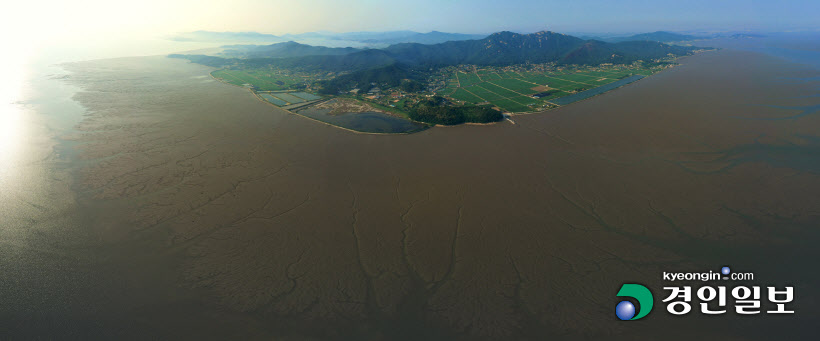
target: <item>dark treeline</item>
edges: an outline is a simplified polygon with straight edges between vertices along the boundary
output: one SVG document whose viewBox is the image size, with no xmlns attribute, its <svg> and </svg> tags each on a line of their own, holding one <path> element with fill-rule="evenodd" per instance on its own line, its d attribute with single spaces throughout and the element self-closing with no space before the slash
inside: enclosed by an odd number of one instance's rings
<svg viewBox="0 0 820 341">
<path fill-rule="evenodd" d="M 558 90 L 552 89 L 554 90 L 550 90 L 532 95 L 534 97 L 536 97 L 541 98 L 550 96 L 556 93 L 560 92 L 560 90 Z"/>
<path fill-rule="evenodd" d="M 443 97 L 435 96 L 428 100 L 420 102 L 409 108 L 409 115 L 411 119 L 422 122 L 434 124 L 449 125 L 455 125 L 468 122 L 475 123 L 483 123 L 496 122 L 502 120 L 503 116 L 501 112 L 488 106 L 477 106 L 473 105 L 457 106 L 446 105 L 446 101 Z"/>
</svg>

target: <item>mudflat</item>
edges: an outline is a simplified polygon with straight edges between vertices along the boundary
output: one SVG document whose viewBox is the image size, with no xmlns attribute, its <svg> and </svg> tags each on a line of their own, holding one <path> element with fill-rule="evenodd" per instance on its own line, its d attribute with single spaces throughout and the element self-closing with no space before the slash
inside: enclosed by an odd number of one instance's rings
<svg viewBox="0 0 820 341">
<path fill-rule="evenodd" d="M 126 58 L 70 64 L 70 81 L 85 89 L 75 97 L 88 111 L 76 137 L 78 210 L 95 236 L 93 254 L 108 260 L 101 278 L 112 279 L 94 287 L 99 296 L 88 295 L 94 308 L 81 319 L 53 330 L 88 336 L 134 336 L 226 338 L 446 340 L 459 339 L 572 339 L 608 336 L 617 339 L 690 339 L 706 332 L 713 338 L 771 339 L 775 335 L 805 336 L 818 314 L 818 274 L 807 270 L 817 255 L 820 196 L 820 119 L 816 110 L 817 71 L 754 53 L 720 50 L 680 59 L 681 65 L 605 94 L 546 113 L 514 117 L 516 123 L 435 128 L 408 135 L 361 135 L 309 120 L 260 102 L 247 91 L 205 78 L 212 69 L 162 57 Z M 748 268 L 760 279 L 789 278 L 801 295 L 793 304 L 800 314 L 761 325 L 753 319 L 674 318 L 660 313 L 640 328 L 614 321 L 617 288 L 626 281 L 662 287 L 662 271 L 700 271 L 726 264 Z M 687 333 L 665 335 L 666 330 L 687 330 L 687 325 L 698 326 Z"/>
</svg>

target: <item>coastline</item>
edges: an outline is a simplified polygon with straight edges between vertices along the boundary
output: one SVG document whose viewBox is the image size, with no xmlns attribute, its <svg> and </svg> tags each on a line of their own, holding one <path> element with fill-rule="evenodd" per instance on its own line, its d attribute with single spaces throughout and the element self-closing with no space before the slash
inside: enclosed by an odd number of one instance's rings
<svg viewBox="0 0 820 341">
<path fill-rule="evenodd" d="M 799 117 L 800 123 L 735 120 L 733 113 L 777 115 L 782 109 L 745 106 L 751 92 L 761 104 L 789 105 L 789 96 L 813 93 L 808 85 L 788 84 L 773 89 L 756 81 L 799 75 L 806 71 L 755 55 L 727 51 L 705 56 L 591 101 L 584 100 L 547 115 L 522 115 L 518 126 L 494 124 L 484 129 L 454 126 L 396 138 L 369 138 L 301 120 L 248 99 L 244 91 L 198 80 L 203 68 L 159 60 L 128 60 L 110 65 L 111 71 L 88 70 L 85 94 L 76 97 L 89 111 L 77 142 L 83 157 L 99 161 L 83 169 L 77 182 L 89 200 L 87 228 L 108 232 L 78 236 L 74 227 L 56 224 L 55 245 L 40 237 L 25 240 L 33 259 L 43 259 L 39 250 L 69 245 L 58 239 L 69 235 L 105 246 L 104 250 L 87 249 L 87 259 L 68 252 L 58 266 L 19 266 L 31 278 L 30 295 L 3 302 L 26 303 L 39 299 L 47 314 L 40 318 L 73 321 L 59 326 L 32 323 L 28 315 L 9 320 L 22 323 L 9 335 L 77 335 L 108 339 L 150 332 L 172 338 L 181 323 L 193 338 L 247 339 L 269 337 L 332 339 L 341 332 L 354 338 L 398 338 L 414 331 L 429 331 L 423 337 L 512 339 L 520 335 L 535 339 L 605 335 L 614 339 L 655 339 L 678 321 L 654 316 L 653 325 L 636 333 L 622 329 L 622 322 L 572 323 L 612 315 L 608 303 L 623 278 L 659 285 L 656 274 L 671 265 L 685 270 L 725 262 L 752 264 L 761 274 L 788 275 L 807 288 L 820 283 L 813 272 L 788 272 L 803 266 L 818 238 L 810 232 L 818 220 L 809 214 L 817 205 L 816 144 L 795 139 L 794 134 L 816 135 L 817 116 Z M 773 336 L 752 320 L 709 326 L 716 338 L 747 331 L 762 340 Z M 756 141 L 773 147 L 778 164 L 746 150 Z M 804 320 L 780 320 L 783 330 L 806 331 Z M 54 283 L 67 289 L 46 296 L 40 283 Z M 84 311 L 95 323 L 69 320 L 75 311 Z M 682 87 L 702 100 L 694 103 L 677 91 Z M 803 290 L 800 298 L 810 301 L 818 296 Z M 724 170 L 698 174 L 697 169 Z M 800 311 L 810 317 L 815 307 Z M 781 140 L 795 143 L 783 148 Z"/>
<path fill-rule="evenodd" d="M 277 108 L 298 116 L 322 123 L 348 131 L 362 134 L 389 135 L 398 134 L 403 135 L 416 133 L 427 129 L 422 129 L 408 132 L 394 133 L 382 133 L 361 131 L 344 127 L 331 123 L 309 117 L 273 104 L 260 97 L 257 92 L 252 89 L 227 82 L 220 78 L 214 77 L 213 72 L 217 70 L 213 70 L 208 73 L 211 78 L 221 83 L 245 89 L 253 93 L 257 99 Z M 647 76 L 643 76 L 637 79 L 596 94 L 564 105 L 558 104 L 548 101 L 547 103 L 554 105 L 555 107 L 540 111 L 514 113 L 510 112 L 504 113 L 513 116 L 539 114 L 545 113 L 565 106 L 588 100 L 633 84 L 646 78 L 654 76 L 657 73 Z M 430 127 L 446 127 L 446 125 L 436 124 L 431 125 L 427 123 L 415 121 L 401 115 L 386 111 L 380 110 L 381 113 L 399 118 L 405 119 L 411 122 L 424 124 Z M 461 124 L 469 125 L 490 125 L 502 123 L 504 119 L 495 122 L 481 123 L 467 122 Z M 677 65 L 674 65 L 658 72 L 664 72 L 671 68 L 673 68 Z M 682 58 L 690 56 L 683 56 L 675 59 L 675 64 Z M 565 97 L 577 95 L 584 92 L 580 92 L 575 94 L 571 94 Z M 596 88 L 584 91 L 594 91 Z M 707 51 L 700 51 L 695 54 L 705 52 Z M 606 84 L 599 86 L 600 87 L 606 87 Z"/>
<path fill-rule="evenodd" d="M 298 112 L 292 111 L 276 105 L 260 97 L 258 93 L 249 88 L 229 83 L 219 78 L 214 77 L 212 71 L 208 73 L 211 78 L 221 83 L 245 89 L 252 93 L 256 99 L 263 102 L 268 105 L 293 115 L 340 129 L 357 134 L 374 135 L 404 135 L 413 134 L 430 128 L 428 128 L 407 132 L 390 133 L 368 132 L 351 129 L 327 122 L 323 121 L 300 114 Z M 431 125 L 421 122 L 413 121 L 395 114 L 382 112 L 387 115 L 409 120 L 411 122 L 421 123 L 431 127 Z"/>
</svg>

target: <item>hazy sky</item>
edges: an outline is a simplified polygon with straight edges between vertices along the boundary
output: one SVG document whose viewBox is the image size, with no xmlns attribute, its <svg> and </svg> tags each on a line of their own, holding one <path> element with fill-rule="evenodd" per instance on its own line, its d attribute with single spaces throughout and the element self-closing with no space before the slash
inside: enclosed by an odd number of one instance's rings
<svg viewBox="0 0 820 341">
<path fill-rule="evenodd" d="M 562 32 L 636 32 L 660 30 L 769 30 L 820 29 L 820 0 L 795 1 L 721 0 L 672 1 L 658 0 L 568 0 L 556 1 L 534 0 L 484 0 L 472 1 L 450 0 L 421 0 L 409 1 L 357 0 L 340 1 L 318 0 L 243 0 L 221 1 L 195 0 L 106 0 L 42 1 L 30 0 L 13 3 L 4 2 L 0 26 L 6 34 L 39 39 L 48 36 L 83 38 L 94 36 L 136 36 L 159 35 L 198 30 L 227 31 L 255 31 L 277 34 L 325 30 L 338 32 L 357 31 L 413 30 L 426 32 L 432 30 L 471 33 L 487 33 L 502 30 L 531 32 L 545 29 Z"/>
</svg>

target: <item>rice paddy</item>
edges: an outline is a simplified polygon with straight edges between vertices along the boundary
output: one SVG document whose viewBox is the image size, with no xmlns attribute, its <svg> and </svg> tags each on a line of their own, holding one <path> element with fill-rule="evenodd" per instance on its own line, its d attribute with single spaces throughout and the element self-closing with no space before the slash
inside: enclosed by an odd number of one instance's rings
<svg viewBox="0 0 820 341">
<path fill-rule="evenodd" d="M 225 82 L 239 86 L 251 87 L 258 91 L 278 91 L 290 89 L 293 85 L 306 84 L 311 82 L 315 79 L 310 75 L 301 74 L 287 70 L 268 68 L 238 69 L 232 69 L 223 69 L 212 72 L 212 76 Z"/>
<path fill-rule="evenodd" d="M 599 94 L 638 79 L 631 77 L 649 75 L 656 71 L 646 68 L 617 66 L 619 67 L 601 67 L 578 70 L 544 71 L 516 69 L 510 68 L 503 69 L 491 68 L 455 71 L 447 81 L 447 86 L 438 93 L 458 102 L 477 104 L 489 103 L 507 111 L 517 113 L 539 111 L 555 105 L 563 105 Z M 571 100 L 557 100 L 572 95 Z M 620 82 L 627 78 L 632 81 Z"/>
</svg>

